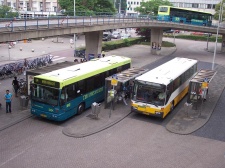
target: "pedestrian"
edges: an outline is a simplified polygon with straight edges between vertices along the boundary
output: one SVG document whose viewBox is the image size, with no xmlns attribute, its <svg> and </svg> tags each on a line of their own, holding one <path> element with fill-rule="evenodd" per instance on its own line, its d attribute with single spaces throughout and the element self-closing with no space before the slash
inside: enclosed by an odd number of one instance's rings
<svg viewBox="0 0 225 168">
<path fill-rule="evenodd" d="M 10 90 L 6 90 L 6 93 L 4 97 L 6 102 L 6 113 L 11 113 L 11 108 L 12 94 L 8 91 Z"/>
<path fill-rule="evenodd" d="M 18 82 L 17 77 L 14 77 L 14 81 L 13 79 L 12 83 L 15 93 L 15 97 L 18 97 L 17 92 L 18 94 L 19 84 L 19 80 Z"/>
<path fill-rule="evenodd" d="M 104 57 L 105 57 L 105 53 L 106 52 L 102 51 L 101 56 Z"/>
<path fill-rule="evenodd" d="M 26 75 L 26 72 L 28 68 L 28 62 L 26 58 L 25 57 L 24 61 L 23 74 Z"/>
</svg>

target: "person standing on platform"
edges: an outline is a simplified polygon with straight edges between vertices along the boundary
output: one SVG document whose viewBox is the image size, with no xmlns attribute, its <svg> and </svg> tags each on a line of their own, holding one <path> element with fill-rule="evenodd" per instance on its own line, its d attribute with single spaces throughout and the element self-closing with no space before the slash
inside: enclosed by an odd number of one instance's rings
<svg viewBox="0 0 225 168">
<path fill-rule="evenodd" d="M 4 97 L 6 102 L 6 113 L 11 113 L 11 107 L 12 95 L 13 94 L 9 93 L 9 90 L 6 90 L 6 93 Z"/>
<path fill-rule="evenodd" d="M 101 53 L 101 57 L 105 58 L 103 57 L 105 57 L 105 52 L 103 50 Z"/>
<path fill-rule="evenodd" d="M 18 82 L 17 77 L 14 77 L 14 81 L 13 79 L 12 83 L 15 93 L 15 97 L 18 97 L 17 92 L 18 94 L 19 84 L 19 80 Z"/>
</svg>

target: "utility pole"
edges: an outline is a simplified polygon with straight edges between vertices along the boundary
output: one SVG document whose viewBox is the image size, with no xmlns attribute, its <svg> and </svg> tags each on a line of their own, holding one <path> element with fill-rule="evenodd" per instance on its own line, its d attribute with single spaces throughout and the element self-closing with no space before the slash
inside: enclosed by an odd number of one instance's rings
<svg viewBox="0 0 225 168">
<path fill-rule="evenodd" d="M 223 0 L 221 0 L 221 2 L 219 14 L 219 19 L 217 29 L 216 40 L 214 50 L 214 52 L 212 64 L 212 70 L 214 70 L 214 68 L 216 53 L 217 48 L 218 34 L 220 25 L 221 17 L 222 19 L 222 15 L 223 9 L 222 11 L 223 5 Z"/>
<path fill-rule="evenodd" d="M 121 14 L 121 0 L 120 0 L 119 5 L 119 14 Z"/>
<path fill-rule="evenodd" d="M 76 56 L 76 50 L 75 52 L 76 48 L 76 34 L 74 32 L 74 56 Z M 76 5 L 75 4 L 75 0 L 74 1 L 74 20 L 76 16 L 76 10 L 75 9 Z"/>
</svg>

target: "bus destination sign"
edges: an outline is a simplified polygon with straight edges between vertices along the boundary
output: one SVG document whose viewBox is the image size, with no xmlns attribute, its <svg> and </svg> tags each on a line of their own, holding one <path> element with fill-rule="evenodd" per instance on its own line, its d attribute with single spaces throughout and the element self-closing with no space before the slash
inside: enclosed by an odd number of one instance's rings
<svg viewBox="0 0 225 168">
<path fill-rule="evenodd" d="M 59 88 L 60 86 L 59 82 L 50 81 L 45 79 L 39 79 L 34 77 L 34 83 L 37 84 L 48 86 L 52 87 Z"/>
</svg>

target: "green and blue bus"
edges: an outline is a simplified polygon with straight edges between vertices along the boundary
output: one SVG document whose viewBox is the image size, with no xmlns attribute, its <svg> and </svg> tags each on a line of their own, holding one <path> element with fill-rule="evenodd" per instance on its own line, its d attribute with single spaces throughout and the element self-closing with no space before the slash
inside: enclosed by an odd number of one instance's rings
<svg viewBox="0 0 225 168">
<path fill-rule="evenodd" d="M 39 116 L 50 120 L 61 121 L 65 120 L 77 114 L 81 114 L 85 109 L 90 107 L 93 102 L 99 102 L 104 99 L 105 85 L 105 78 L 122 71 L 131 68 L 131 59 L 127 57 L 113 55 L 102 58 L 96 58 L 84 63 L 78 64 L 44 74 L 39 75 L 34 77 L 33 83 L 31 87 L 31 113 L 37 116 Z"/>
<path fill-rule="evenodd" d="M 158 15 L 157 20 L 162 21 L 169 21 L 178 23 L 182 23 L 195 25 L 204 26 L 211 26 L 212 24 L 212 14 L 207 12 L 202 12 L 184 8 L 181 8 L 169 6 L 159 6 L 158 11 Z"/>
</svg>

